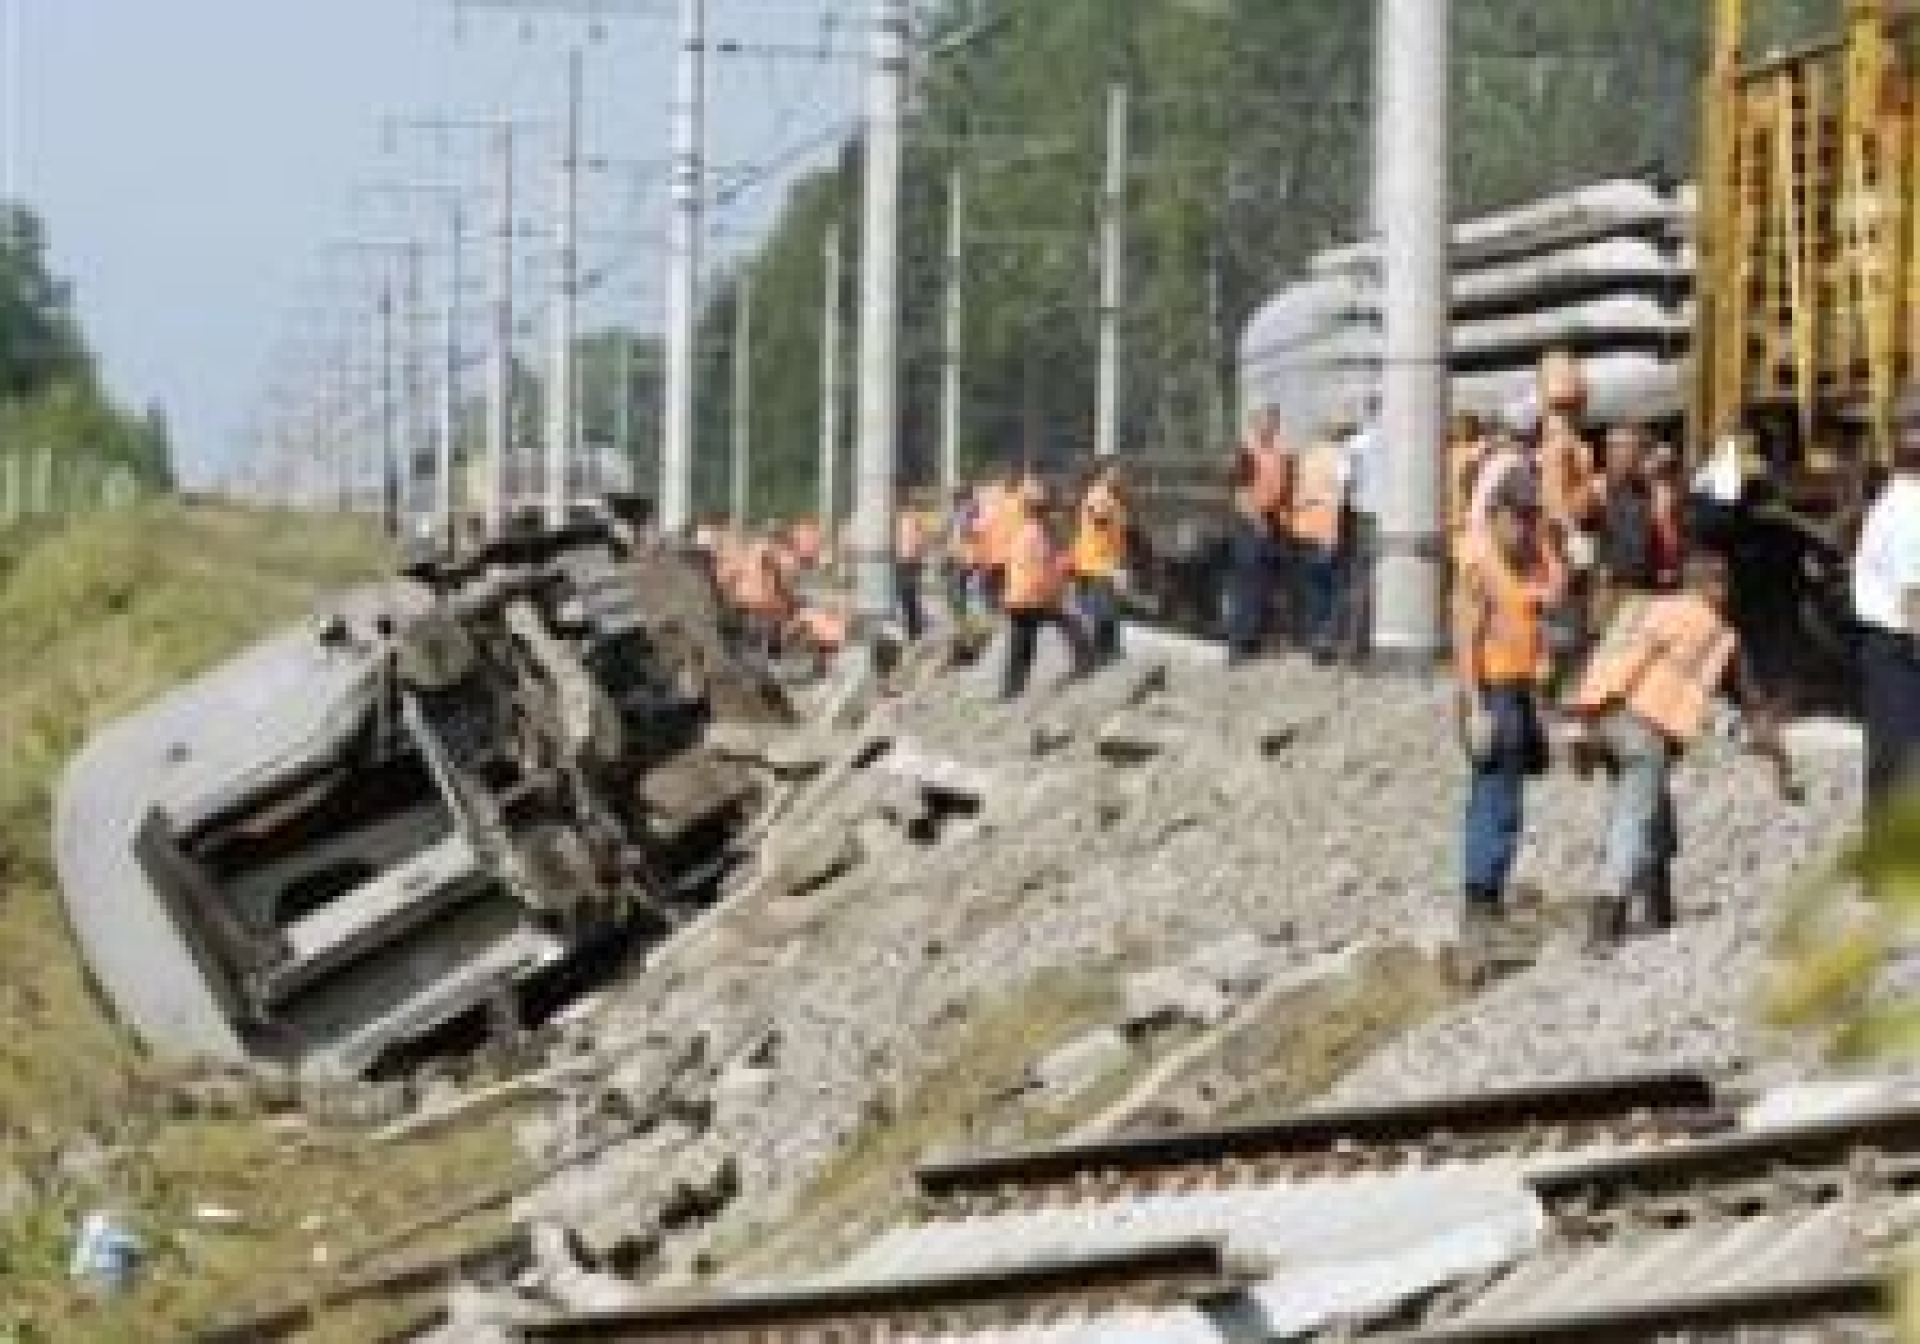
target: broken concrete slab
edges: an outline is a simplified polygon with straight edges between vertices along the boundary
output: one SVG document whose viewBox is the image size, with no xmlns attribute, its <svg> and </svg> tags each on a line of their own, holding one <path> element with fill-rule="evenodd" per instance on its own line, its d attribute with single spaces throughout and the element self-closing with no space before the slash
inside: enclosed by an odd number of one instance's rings
<svg viewBox="0 0 1920 1344">
<path fill-rule="evenodd" d="M 1123 985 L 1126 1028 L 1138 1032 L 1161 1030 L 1179 1026 L 1211 1027 L 1226 1019 L 1233 1009 L 1233 1000 L 1213 978 L 1178 966 L 1160 968 L 1128 976 Z"/>
<path fill-rule="evenodd" d="M 1102 759 L 1117 765 L 1137 765 L 1178 750 L 1188 739 L 1188 731 L 1183 725 L 1162 716 L 1135 711 L 1124 711 L 1103 722 L 1096 735 L 1095 748 Z"/>
<path fill-rule="evenodd" d="M 808 895 L 852 871 L 864 860 L 865 850 L 856 834 L 845 827 L 821 826 L 783 837 L 786 841 L 759 883 L 760 891 L 772 899 L 789 899 Z"/>
<path fill-rule="evenodd" d="M 1267 938 L 1251 932 L 1243 932 L 1198 948 L 1178 963 L 1182 968 L 1207 978 L 1230 994 L 1240 995 L 1254 991 L 1280 971 L 1292 958 L 1287 940 Z"/>
<path fill-rule="evenodd" d="M 1075 741 L 1075 732 L 1071 726 L 1055 721 L 1043 720 L 1033 725 L 1028 746 L 1029 754 L 1037 758 L 1048 756 L 1063 751 Z"/>
<path fill-rule="evenodd" d="M 999 782 L 994 771 L 927 750 L 908 739 L 895 739 L 892 750 L 874 764 L 876 772 L 898 779 L 907 780 L 924 789 L 958 798 L 982 802 L 990 795 Z"/>
<path fill-rule="evenodd" d="M 638 1285 L 589 1267 L 584 1263 L 578 1242 L 568 1229 L 548 1222 L 533 1227 L 530 1239 L 535 1260 L 533 1275 L 543 1293 L 563 1309 L 572 1312 L 612 1311 L 637 1306 L 644 1297 Z"/>
<path fill-rule="evenodd" d="M 1123 625 L 1122 644 L 1129 658 L 1137 659 L 1144 657 L 1199 666 L 1218 667 L 1227 664 L 1227 651 L 1224 643 L 1198 639 L 1151 626 L 1128 623 Z"/>
<path fill-rule="evenodd" d="M 779 1075 L 775 1069 L 743 1062 L 724 1069 L 713 1086 L 712 1096 L 716 1110 L 716 1122 L 724 1128 L 737 1118 L 758 1112 L 769 1103 L 778 1085 Z"/>
<path fill-rule="evenodd" d="M 511 1078 L 496 1084 L 472 1090 L 455 1089 L 375 1132 L 374 1142 L 384 1144 L 407 1142 L 428 1137 L 456 1124 L 471 1122 L 524 1102 L 559 1096 L 604 1071 L 606 1064 L 592 1057 L 576 1057 L 550 1068 Z"/>
<path fill-rule="evenodd" d="M 1056 1104 L 1070 1100 L 1131 1066 L 1135 1057 L 1134 1049 L 1120 1029 L 1109 1027 L 1098 1029 L 1060 1046 L 1039 1060 L 1032 1068 L 1032 1080 L 1045 1101 Z"/>
<path fill-rule="evenodd" d="M 457 1284 L 449 1289 L 444 1300 L 444 1320 L 437 1328 L 420 1338 L 421 1344 L 511 1344 L 521 1338 L 519 1327 L 531 1325 L 552 1315 L 550 1310 L 510 1289 L 494 1289 L 465 1284 Z"/>
<path fill-rule="evenodd" d="M 1130 670 L 1123 702 L 1129 708 L 1139 708 L 1169 689 L 1170 679 L 1168 664 L 1164 659 L 1151 659 Z"/>
<path fill-rule="evenodd" d="M 819 725 L 809 725 L 796 728 L 779 725 L 719 723 L 709 728 L 703 741 L 713 754 L 724 759 L 761 765 L 783 779 L 800 779 L 815 776 L 845 752 L 854 741 L 856 735 Z"/>
</svg>

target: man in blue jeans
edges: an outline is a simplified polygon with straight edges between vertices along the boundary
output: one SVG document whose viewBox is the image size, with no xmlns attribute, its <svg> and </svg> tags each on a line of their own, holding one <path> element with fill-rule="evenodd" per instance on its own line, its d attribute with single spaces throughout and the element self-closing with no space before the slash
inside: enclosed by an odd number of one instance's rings
<svg viewBox="0 0 1920 1344">
<path fill-rule="evenodd" d="M 1460 730 L 1473 771 L 1463 822 L 1463 906 L 1460 943 L 1469 978 L 1478 978 L 1494 955 L 1504 919 L 1504 897 L 1522 833 L 1525 782 L 1547 767 L 1547 746 L 1537 707 L 1537 688 L 1547 666 L 1547 648 L 1541 613 L 1557 586 L 1556 570 L 1542 531 L 1538 493 L 1529 475 L 1515 472 L 1491 498 L 1483 529 L 1466 544 L 1452 604 Z"/>
</svg>

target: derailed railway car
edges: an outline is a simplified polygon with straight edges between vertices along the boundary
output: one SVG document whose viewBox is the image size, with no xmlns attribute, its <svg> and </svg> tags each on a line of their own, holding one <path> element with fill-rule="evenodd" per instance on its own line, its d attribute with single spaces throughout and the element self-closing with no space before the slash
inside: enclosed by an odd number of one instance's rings
<svg viewBox="0 0 1920 1344">
<path fill-rule="evenodd" d="M 54 853 L 63 901 L 88 966 L 117 1017 L 158 1054 L 229 1060 L 272 1060 L 319 1073 L 364 1074 L 451 1024 L 482 1012 L 518 1014 L 530 995 L 593 951 L 678 923 L 709 900 L 735 858 L 732 843 L 756 804 L 756 778 L 702 746 L 714 718 L 783 719 L 780 694 L 730 655 L 710 579 L 691 558 L 635 547 L 610 519 L 504 540 L 463 560 L 430 562 L 340 598 L 329 611 L 271 637 L 94 736 L 68 766 L 56 799 Z"/>
</svg>

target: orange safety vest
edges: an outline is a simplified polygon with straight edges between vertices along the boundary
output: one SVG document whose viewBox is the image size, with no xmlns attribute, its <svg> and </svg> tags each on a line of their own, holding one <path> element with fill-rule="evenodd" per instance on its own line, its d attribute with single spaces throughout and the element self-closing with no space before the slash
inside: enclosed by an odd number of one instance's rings
<svg viewBox="0 0 1920 1344">
<path fill-rule="evenodd" d="M 850 627 L 849 615 L 841 608 L 805 607 L 796 613 L 791 624 L 792 631 L 815 648 L 827 652 L 836 652 L 845 645 Z"/>
<path fill-rule="evenodd" d="M 1447 503 L 1450 528 L 1457 534 L 1467 526 L 1478 471 L 1488 452 L 1488 444 L 1483 438 L 1452 440 L 1449 444 L 1448 492 Z"/>
<path fill-rule="evenodd" d="M 1596 473 L 1592 449 L 1566 416 L 1551 411 L 1543 421 L 1538 455 L 1542 507 L 1547 516 L 1565 526 L 1576 528 L 1591 515 L 1594 507 L 1594 481 Z"/>
<path fill-rule="evenodd" d="M 1724 619 L 1702 598 L 1689 592 L 1627 601 L 1605 637 L 1594 652 L 1569 707 L 1584 715 L 1598 716 L 1621 706 L 1661 731 L 1670 741 L 1685 747 L 1696 739 L 1705 725 L 1707 711 L 1737 651 L 1738 637 Z"/>
<path fill-rule="evenodd" d="M 796 561 L 804 568 L 812 568 L 817 566 L 823 554 L 822 531 L 818 524 L 811 520 L 803 520 L 793 524 L 789 531 L 789 548 Z"/>
<path fill-rule="evenodd" d="M 1079 506 L 1071 557 L 1073 570 L 1076 575 L 1091 578 L 1109 577 L 1124 564 L 1126 551 L 1127 515 L 1125 507 L 1115 491 L 1103 482 L 1095 482 L 1087 491 Z"/>
<path fill-rule="evenodd" d="M 1330 549 L 1338 544 L 1344 492 L 1340 472 L 1342 457 L 1340 446 L 1323 439 L 1313 443 L 1303 452 L 1297 462 L 1293 494 L 1288 515 L 1288 531 L 1297 540 Z"/>
<path fill-rule="evenodd" d="M 894 543 L 896 559 L 907 564 L 919 563 L 924 559 L 926 548 L 926 531 L 924 522 L 919 512 L 910 508 L 902 508 L 896 514 Z"/>
<path fill-rule="evenodd" d="M 1063 595 L 1066 569 L 1045 526 L 1039 519 L 1031 518 L 1025 520 L 1014 541 L 1008 563 L 1004 602 L 1007 609 L 1019 611 L 1040 611 L 1058 606 Z"/>
<path fill-rule="evenodd" d="M 1685 552 L 1684 502 L 1677 487 L 1669 480 L 1656 477 L 1652 484 L 1654 557 L 1656 575 L 1664 579 L 1678 572 Z"/>
<path fill-rule="evenodd" d="M 997 484 L 983 489 L 978 527 L 978 564 L 988 568 L 1005 567 L 1009 562 L 1014 540 L 1024 519 L 1024 509 L 1017 491 Z"/>
<path fill-rule="evenodd" d="M 735 571 L 734 601 L 744 610 L 754 614 L 785 617 L 792 609 L 778 552 L 770 543 L 760 542 L 747 547 Z"/>
<path fill-rule="evenodd" d="M 1551 669 L 1542 614 L 1555 589 L 1552 561 L 1542 556 L 1536 573 L 1520 572 L 1484 536 L 1476 534 L 1464 545 L 1460 600 L 1481 605 L 1480 637 L 1476 645 L 1456 650 L 1462 680 L 1477 684 L 1509 686 L 1537 684 Z"/>
<path fill-rule="evenodd" d="M 1277 528 L 1285 524 L 1291 483 L 1288 459 L 1276 443 L 1269 441 L 1256 442 L 1248 451 L 1251 465 L 1251 477 L 1247 487 L 1248 501 L 1254 513 L 1265 518 Z"/>
</svg>

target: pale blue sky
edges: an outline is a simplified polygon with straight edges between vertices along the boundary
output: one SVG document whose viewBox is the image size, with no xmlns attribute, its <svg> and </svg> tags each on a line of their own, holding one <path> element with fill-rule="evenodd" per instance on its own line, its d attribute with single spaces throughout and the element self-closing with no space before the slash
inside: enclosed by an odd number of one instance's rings
<svg viewBox="0 0 1920 1344">
<path fill-rule="evenodd" d="M 113 392 L 130 402 L 159 401 L 172 418 L 183 467 L 198 480 L 225 469 L 264 384 L 271 353 L 327 306 L 343 305 L 339 283 L 321 281 L 327 244 L 355 232 L 395 234 L 407 221 L 354 196 L 356 184 L 380 178 L 482 179 L 487 164 L 481 140 L 411 136 L 387 148 L 381 119 L 434 112 L 558 114 L 567 46 L 590 36 L 582 0 L 528 0 L 522 12 L 472 8 L 457 26 L 452 0 L 12 0 L 21 9 L 21 84 L 0 106 L 18 106 L 19 191 L 48 220 L 56 268 L 76 283 L 79 309 Z M 859 71 L 849 62 L 739 57 L 715 62 L 710 154 L 721 163 L 763 163 L 853 115 Z M 588 150 L 636 160 L 665 156 L 675 22 L 671 0 L 606 0 L 606 39 L 588 46 Z M 837 16 L 834 47 L 858 46 L 852 0 L 709 0 L 715 38 L 818 45 L 827 15 Z M 588 226 L 610 231 L 664 227 L 664 191 L 637 200 L 631 179 L 600 181 L 588 190 Z M 588 308 L 588 321 L 657 307 L 659 260 L 609 239 L 587 251 L 628 255 L 629 278 Z M 763 227 L 779 202 L 778 189 L 760 191 L 722 222 L 736 237 Z M 530 216 L 543 216 L 553 193 L 551 172 L 530 153 L 522 167 Z"/>
</svg>

